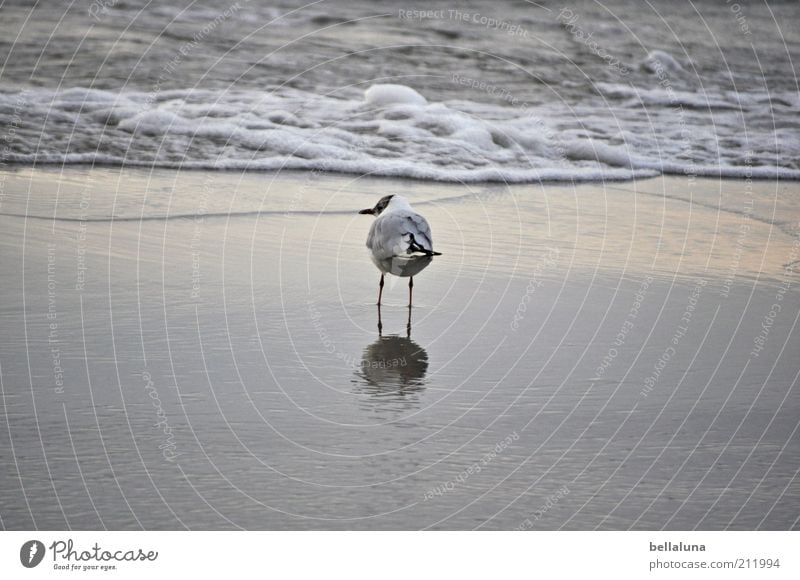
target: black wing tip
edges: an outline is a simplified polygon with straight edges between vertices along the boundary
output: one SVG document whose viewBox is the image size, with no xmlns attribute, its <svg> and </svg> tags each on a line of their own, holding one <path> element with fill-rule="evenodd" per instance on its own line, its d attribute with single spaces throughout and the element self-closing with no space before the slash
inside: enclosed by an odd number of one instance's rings
<svg viewBox="0 0 800 580">
<path fill-rule="evenodd" d="M 420 248 L 413 248 L 409 250 L 408 254 L 414 254 L 414 253 L 428 257 L 441 256 L 442 254 L 441 252 L 437 252 Z"/>
</svg>

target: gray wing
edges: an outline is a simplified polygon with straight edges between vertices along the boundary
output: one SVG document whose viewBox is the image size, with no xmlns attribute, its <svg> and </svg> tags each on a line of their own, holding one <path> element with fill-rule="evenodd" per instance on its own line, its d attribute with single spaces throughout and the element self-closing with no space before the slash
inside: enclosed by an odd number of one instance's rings
<svg viewBox="0 0 800 580">
<path fill-rule="evenodd" d="M 403 210 L 391 212 L 378 217 L 373 224 L 369 232 L 366 245 L 378 259 L 384 259 L 395 256 L 401 256 L 412 254 L 419 248 L 428 251 L 433 251 L 430 226 L 425 218 L 418 214 Z"/>
</svg>

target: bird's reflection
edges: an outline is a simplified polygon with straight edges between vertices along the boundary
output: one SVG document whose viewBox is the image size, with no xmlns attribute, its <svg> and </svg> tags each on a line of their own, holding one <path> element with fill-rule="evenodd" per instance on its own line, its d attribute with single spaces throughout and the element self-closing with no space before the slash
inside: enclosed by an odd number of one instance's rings
<svg viewBox="0 0 800 580">
<path fill-rule="evenodd" d="M 425 386 L 425 378 L 428 367 L 428 356 L 426 350 L 408 337 L 394 336 L 382 336 L 365 348 L 360 367 L 355 371 L 358 378 L 357 390 L 370 396 L 371 401 L 385 403 L 402 408 L 418 405 L 419 395 Z"/>
</svg>

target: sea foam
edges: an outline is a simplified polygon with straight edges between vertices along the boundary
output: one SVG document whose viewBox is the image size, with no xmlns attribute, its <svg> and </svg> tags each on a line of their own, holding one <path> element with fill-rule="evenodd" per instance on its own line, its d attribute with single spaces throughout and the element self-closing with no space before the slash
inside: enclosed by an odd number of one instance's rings
<svg viewBox="0 0 800 580">
<path fill-rule="evenodd" d="M 597 83 L 597 96 L 576 107 L 556 102 L 523 108 L 465 100 L 432 102 L 411 87 L 393 84 L 373 85 L 361 93 L 332 96 L 287 89 L 275 92 L 209 90 L 171 90 L 154 94 L 77 88 L 0 94 L 0 123 L 16 127 L 4 159 L 18 163 L 85 163 L 215 169 L 316 170 L 457 182 L 504 181 L 508 182 L 622 180 L 665 173 L 714 176 L 800 178 L 800 140 L 792 129 L 773 125 L 775 110 L 790 117 L 800 112 L 797 95 L 749 93 L 693 92 L 666 87 L 636 88 L 626 84 Z M 26 104 L 20 115 L 20 98 Z"/>
</svg>

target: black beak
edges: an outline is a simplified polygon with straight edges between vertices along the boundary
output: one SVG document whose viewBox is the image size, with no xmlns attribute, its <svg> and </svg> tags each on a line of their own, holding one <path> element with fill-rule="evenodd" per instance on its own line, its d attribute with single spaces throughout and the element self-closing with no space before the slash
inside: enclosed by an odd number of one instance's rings
<svg viewBox="0 0 800 580">
<path fill-rule="evenodd" d="M 369 208 L 361 210 L 357 213 L 361 214 L 365 214 L 374 215 L 374 209 L 372 208 Z"/>
</svg>

